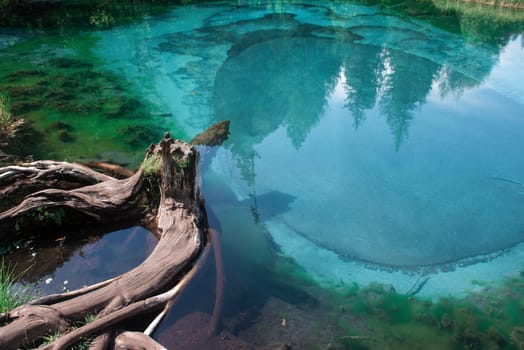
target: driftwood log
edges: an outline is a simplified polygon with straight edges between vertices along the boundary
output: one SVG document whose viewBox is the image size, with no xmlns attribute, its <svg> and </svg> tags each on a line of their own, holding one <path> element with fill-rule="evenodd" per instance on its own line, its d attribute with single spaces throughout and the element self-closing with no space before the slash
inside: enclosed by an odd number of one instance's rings
<svg viewBox="0 0 524 350">
<path fill-rule="evenodd" d="M 46 228 L 64 227 L 90 224 L 103 225 L 123 221 L 143 222 L 148 212 L 147 227 L 160 238 L 151 255 L 139 266 L 117 277 L 68 293 L 46 296 L 0 315 L 0 349 L 17 349 L 23 346 L 39 346 L 44 337 L 58 332 L 62 335 L 43 349 L 66 349 L 83 339 L 93 339 L 90 349 L 104 349 L 108 347 L 123 349 L 162 349 L 163 347 L 148 337 L 175 297 L 199 267 L 207 254 L 208 226 L 204 203 L 200 193 L 198 171 L 199 154 L 193 145 L 171 139 L 167 133 L 159 144 L 148 148 L 143 164 L 137 172 L 124 179 L 118 179 L 79 164 L 43 161 L 0 168 L 0 195 L 2 199 L 0 217 L 0 239 L 7 240 Z M 194 143 L 203 143 L 205 139 L 213 140 L 212 146 L 227 138 L 228 121 L 215 125 L 206 132 L 214 134 L 201 136 Z M 125 327 L 131 321 L 146 315 L 151 319 L 158 315 L 144 332 L 128 332 Z M 97 315 L 93 322 L 81 324 L 87 315 Z M 216 331 L 217 319 L 212 320 L 210 335 Z M 115 171 L 124 177 L 127 173 L 121 169 Z M 97 168 L 107 168 L 104 164 L 96 163 Z"/>
</svg>

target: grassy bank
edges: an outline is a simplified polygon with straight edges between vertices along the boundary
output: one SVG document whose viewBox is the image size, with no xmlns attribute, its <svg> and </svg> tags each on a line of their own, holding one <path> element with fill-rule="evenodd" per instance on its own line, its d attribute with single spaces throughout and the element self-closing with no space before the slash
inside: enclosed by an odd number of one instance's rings
<svg viewBox="0 0 524 350">
<path fill-rule="evenodd" d="M 23 304 L 31 299 L 29 292 L 25 289 L 21 288 L 16 288 L 14 284 L 22 276 L 15 274 L 15 267 L 5 263 L 3 257 L 0 263 L 0 314 L 13 309 L 18 306 Z"/>
<path fill-rule="evenodd" d="M 518 9 L 524 9 L 524 1 L 520 0 L 452 0 L 447 2 L 453 6 L 457 6 L 462 7 L 469 4 L 475 4 L 493 7 L 511 8 Z"/>
<path fill-rule="evenodd" d="M 432 0 L 432 1 L 436 8 L 444 12 L 453 11 L 467 17 L 480 19 L 485 18 L 506 22 L 524 22 L 524 0 Z"/>
</svg>

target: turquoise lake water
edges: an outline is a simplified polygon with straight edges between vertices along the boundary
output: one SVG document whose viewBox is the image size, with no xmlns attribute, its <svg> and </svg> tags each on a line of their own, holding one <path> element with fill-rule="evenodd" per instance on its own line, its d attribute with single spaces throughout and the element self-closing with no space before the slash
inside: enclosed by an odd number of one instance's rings
<svg viewBox="0 0 524 350">
<path fill-rule="evenodd" d="M 209 206 L 218 213 L 244 207 L 252 208 L 254 225 L 263 225 L 277 244 L 291 256 L 301 254 L 294 237 L 308 240 L 319 249 L 336 253 L 342 260 L 362 261 L 373 266 L 412 268 L 445 265 L 512 247 L 524 240 L 523 200 L 524 148 L 521 133 L 524 128 L 524 56 L 522 36 L 516 34 L 503 49 L 475 43 L 413 19 L 401 19 L 370 7 L 347 4 L 318 3 L 305 5 L 247 6 L 219 5 L 178 9 L 155 21 L 100 33 L 96 52 L 109 68 L 130 78 L 157 109 L 173 114 L 186 135 L 193 136 L 214 122 L 225 119 L 231 120 L 231 137 L 206 164 L 204 179 L 215 178 L 217 186 L 229 188 L 233 196 L 222 203 L 209 185 L 206 195 Z M 315 249 L 311 249 L 309 259 L 316 260 Z"/>
<path fill-rule="evenodd" d="M 294 305 L 310 305 L 306 290 L 284 283 L 272 265 L 279 259 L 289 259 L 303 274 L 322 287 L 333 290 L 356 284 L 361 287 L 380 282 L 399 292 L 429 297 L 463 296 L 517 275 L 523 269 L 524 231 L 524 32 L 508 33 L 496 44 L 448 31 L 416 17 L 400 16 L 385 8 L 348 3 L 314 1 L 306 4 L 277 2 L 252 5 L 225 2 L 178 7 L 135 24 L 90 33 L 90 57 L 97 70 L 122 78 L 153 114 L 169 117 L 151 118 L 151 125 L 163 127 L 188 140 L 215 122 L 226 119 L 231 121 L 230 138 L 219 148 L 202 150 L 202 184 L 207 206 L 221 229 L 226 279 L 224 328 L 247 340 L 266 346 L 260 338 L 276 339 L 275 331 L 248 326 L 268 322 L 267 300 L 282 299 Z M 205 269 L 159 332 L 159 336 L 191 310 L 211 311 L 213 304 L 214 279 L 212 264 Z M 10 48 L 24 41 L 16 32 L 6 34 L 0 47 Z M 114 160 L 130 149 L 120 148 L 109 154 L 92 152 L 95 159 Z M 281 329 L 285 313 L 276 312 L 271 329 Z M 60 57 L 78 56 L 74 48 L 52 53 Z M 139 133 L 140 142 L 153 135 Z M 149 124 L 146 116 L 139 125 Z"/>
</svg>

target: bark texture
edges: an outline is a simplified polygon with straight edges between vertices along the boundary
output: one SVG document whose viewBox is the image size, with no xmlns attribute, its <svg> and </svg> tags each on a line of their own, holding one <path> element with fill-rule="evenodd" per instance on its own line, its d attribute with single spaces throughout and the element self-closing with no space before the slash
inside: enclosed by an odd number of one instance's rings
<svg viewBox="0 0 524 350">
<path fill-rule="evenodd" d="M 43 349 L 66 349 L 83 339 L 92 338 L 92 349 L 115 348 L 151 349 L 162 348 L 142 333 L 123 332 L 126 321 L 145 315 L 152 317 L 163 309 L 167 310 L 169 304 L 198 267 L 195 262 L 202 252 L 207 232 L 207 219 L 198 183 L 198 169 L 199 155 L 194 146 L 172 139 L 166 134 L 159 144 L 149 148 L 143 166 L 134 174 L 127 174 L 117 169 L 120 176 L 132 175 L 126 178 L 120 179 L 95 171 L 84 165 L 45 161 L 0 168 L 0 194 L 3 206 L 0 213 L 0 239 L 9 239 L 23 235 L 36 225 L 52 227 L 92 223 L 102 225 L 119 221 L 140 220 L 144 218 L 144 207 L 151 202 L 151 193 L 157 193 L 159 198 L 152 211 L 155 215 L 147 224 L 160 238 L 153 252 L 141 265 L 117 277 L 73 292 L 43 297 L 0 316 L 6 323 L 0 330 L 0 349 L 14 349 L 29 345 L 37 346 L 44 336 L 58 332 L 64 334 Z M 77 326 L 88 315 L 96 315 L 96 320 L 85 325 Z M 98 168 L 108 168 L 105 164 L 97 163 Z M 151 169 L 151 163 L 159 166 Z M 145 181 L 153 177 L 157 181 Z M 211 137 L 214 146 L 216 138 Z M 155 157 L 158 163 L 150 161 Z"/>
</svg>

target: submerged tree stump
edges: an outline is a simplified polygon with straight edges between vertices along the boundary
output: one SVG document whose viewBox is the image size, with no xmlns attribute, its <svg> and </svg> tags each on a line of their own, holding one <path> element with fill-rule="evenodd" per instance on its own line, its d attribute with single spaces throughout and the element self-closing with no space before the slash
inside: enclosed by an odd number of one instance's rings
<svg viewBox="0 0 524 350">
<path fill-rule="evenodd" d="M 198 152 L 193 146 L 171 138 L 167 133 L 159 144 L 149 148 L 143 164 L 137 172 L 125 179 L 117 179 L 78 164 L 43 161 L 0 168 L 0 194 L 4 211 L 0 213 L 0 239 L 11 239 L 22 236 L 40 226 L 65 227 L 89 223 L 101 225 L 123 221 L 139 221 L 144 219 L 146 206 L 150 215 L 147 227 L 161 238 L 151 255 L 139 266 L 115 278 L 72 292 L 40 298 L 0 316 L 0 343 L 0 349 L 16 349 L 22 346 L 37 346 L 44 336 L 58 332 L 64 334 L 51 344 L 46 345 L 44 349 L 65 349 L 82 339 L 95 338 L 90 348 L 103 349 L 109 344 L 118 344 L 119 348 L 152 348 L 151 338 L 123 333 L 122 322 L 146 314 L 151 315 L 166 308 L 196 269 L 195 262 L 202 252 L 208 227 L 204 205 L 198 182 Z M 95 321 L 75 328 L 88 315 L 96 315 Z"/>
</svg>

